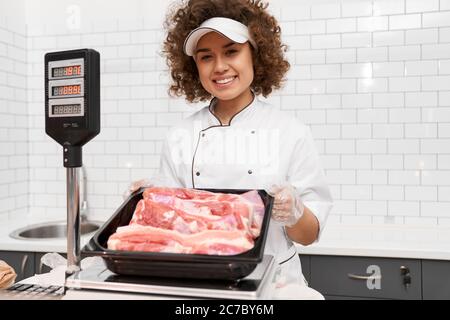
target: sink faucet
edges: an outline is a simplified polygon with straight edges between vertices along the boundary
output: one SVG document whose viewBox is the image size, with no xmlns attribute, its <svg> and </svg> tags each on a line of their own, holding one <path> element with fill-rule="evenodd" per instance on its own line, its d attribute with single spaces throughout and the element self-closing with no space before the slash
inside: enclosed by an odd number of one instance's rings
<svg viewBox="0 0 450 320">
<path fill-rule="evenodd" d="M 82 189 L 80 203 L 81 203 L 80 208 L 80 216 L 81 222 L 87 221 L 88 219 L 88 213 L 87 192 L 87 175 L 86 170 L 84 166 L 81 167 L 82 178 L 81 189 Z"/>
</svg>

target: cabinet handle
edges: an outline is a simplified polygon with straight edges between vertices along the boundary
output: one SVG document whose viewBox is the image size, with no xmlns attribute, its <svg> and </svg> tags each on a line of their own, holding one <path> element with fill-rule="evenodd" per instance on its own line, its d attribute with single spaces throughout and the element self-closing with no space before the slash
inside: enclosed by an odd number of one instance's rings
<svg viewBox="0 0 450 320">
<path fill-rule="evenodd" d="M 349 272 L 348 276 L 350 279 L 359 280 L 377 280 L 382 278 L 381 275 L 357 275 L 350 273 Z"/>
<path fill-rule="evenodd" d="M 25 267 L 28 260 L 28 254 L 27 254 L 23 256 L 21 266 L 21 275 L 24 276 L 25 276 L 24 274 L 25 270 Z"/>
<path fill-rule="evenodd" d="M 410 270 L 408 267 L 402 266 L 401 265 L 400 270 L 401 274 L 403 278 L 403 284 L 406 290 L 407 289 L 408 289 L 411 284 L 411 277 Z"/>
</svg>

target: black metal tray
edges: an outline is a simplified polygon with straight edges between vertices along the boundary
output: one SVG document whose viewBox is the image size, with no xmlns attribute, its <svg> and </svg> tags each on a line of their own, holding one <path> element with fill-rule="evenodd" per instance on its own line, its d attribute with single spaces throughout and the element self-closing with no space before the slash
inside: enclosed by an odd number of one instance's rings
<svg viewBox="0 0 450 320">
<path fill-rule="evenodd" d="M 111 234 L 115 233 L 118 227 L 128 225 L 133 215 L 136 205 L 142 198 L 143 188 L 130 196 L 117 210 L 113 215 L 94 235 L 82 250 L 82 254 L 88 256 L 99 256 L 103 258 L 108 269 L 117 274 L 141 276 L 201 279 L 236 280 L 249 275 L 263 259 L 265 245 L 273 203 L 273 198 L 263 190 L 257 190 L 265 206 L 265 212 L 259 237 L 255 239 L 255 243 L 253 248 L 243 253 L 235 255 L 220 255 L 186 254 L 113 250 L 107 249 L 107 242 Z M 241 194 L 252 190 L 232 189 L 198 189 L 213 192 Z"/>
</svg>

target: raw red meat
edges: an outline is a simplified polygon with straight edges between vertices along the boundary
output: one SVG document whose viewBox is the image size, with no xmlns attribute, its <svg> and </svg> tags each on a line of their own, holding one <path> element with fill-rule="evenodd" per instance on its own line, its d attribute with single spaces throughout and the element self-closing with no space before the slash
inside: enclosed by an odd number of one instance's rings
<svg viewBox="0 0 450 320">
<path fill-rule="evenodd" d="M 133 225 L 118 228 L 117 232 L 110 237 L 108 241 L 108 248 L 114 250 L 141 251 L 202 254 L 217 255 L 229 255 L 241 253 L 252 248 L 254 244 L 252 239 L 247 237 L 237 230 L 232 231 L 216 230 L 207 230 L 193 234 L 187 235 L 171 230 L 149 226 Z"/>
<path fill-rule="evenodd" d="M 115 250 L 162 252 L 231 255 L 241 253 L 252 248 L 254 244 L 254 239 L 259 236 L 264 213 L 264 205 L 257 191 L 253 190 L 240 195 L 234 194 L 216 193 L 192 189 L 174 188 L 147 188 L 143 193 L 143 199 L 139 201 L 129 225 L 120 228 L 108 239 L 108 248 Z"/>
</svg>

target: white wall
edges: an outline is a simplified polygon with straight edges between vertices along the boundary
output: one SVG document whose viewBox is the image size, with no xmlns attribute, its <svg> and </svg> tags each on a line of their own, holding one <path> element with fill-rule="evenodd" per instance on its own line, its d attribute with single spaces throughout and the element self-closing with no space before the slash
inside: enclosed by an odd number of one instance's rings
<svg viewBox="0 0 450 320">
<path fill-rule="evenodd" d="M 291 46 L 291 59 L 296 63 L 291 73 L 292 85 L 279 99 L 284 108 L 295 110 L 298 116 L 311 125 L 326 164 L 327 175 L 336 201 L 333 220 L 347 223 L 364 222 L 372 223 L 387 222 L 414 224 L 448 224 L 450 215 L 450 59 L 450 1 L 428 1 L 399 0 L 395 1 L 335 1 L 307 6 L 301 11 L 291 7 L 281 8 L 281 14 L 286 40 Z"/>
<path fill-rule="evenodd" d="M 270 8 L 282 24 L 284 40 L 290 47 L 288 56 L 292 66 L 286 88 L 271 97 L 270 101 L 298 117 L 311 126 L 325 165 L 326 172 L 336 203 L 329 223 L 450 224 L 450 0 L 336 1 L 281 1 L 270 1 Z M 150 175 L 158 168 L 160 144 L 168 126 L 193 110 L 181 100 L 168 99 L 166 66 L 158 53 L 164 35 L 161 25 L 169 1 L 51 1 L 39 2 L 28 0 L 26 4 L 28 47 L 28 103 L 29 113 L 30 211 L 63 218 L 65 214 L 65 170 L 62 166 L 62 153 L 60 147 L 44 134 L 43 101 L 43 54 L 49 51 L 85 47 L 97 49 L 102 55 L 102 133 L 85 147 L 84 157 L 89 179 L 89 202 L 93 215 L 104 218 L 112 214 L 121 202 L 120 196 L 130 181 Z"/>
<path fill-rule="evenodd" d="M 26 213 L 28 206 L 28 138 L 26 75 L 27 71 L 26 64 L 26 48 L 27 44 L 25 30 L 25 2 L 21 1 L 0 1 L 0 8 L 0 221 L 15 215 Z"/>
</svg>

